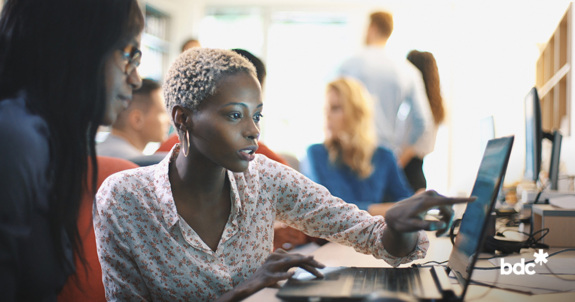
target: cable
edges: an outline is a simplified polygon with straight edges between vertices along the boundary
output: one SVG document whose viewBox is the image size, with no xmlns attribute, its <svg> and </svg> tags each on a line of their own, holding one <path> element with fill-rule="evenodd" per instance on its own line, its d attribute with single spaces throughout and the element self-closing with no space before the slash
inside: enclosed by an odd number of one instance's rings
<svg viewBox="0 0 575 302">
<path fill-rule="evenodd" d="M 544 188 L 542 188 L 538 193 L 536 196 L 534 201 L 533 204 L 538 204 L 539 199 L 541 195 L 544 190 Z"/>
<path fill-rule="evenodd" d="M 517 292 L 525 294 L 525 292 L 516 289 L 510 288 L 501 287 L 497 285 L 500 274 L 496 274 L 495 279 L 492 284 L 476 281 L 471 279 L 470 282 L 473 282 L 475 284 L 488 287 L 488 290 L 484 292 L 484 293 L 477 297 L 472 297 L 467 301 L 479 300 L 483 298 L 494 288 L 500 288 L 509 291 Z M 562 277 L 551 270 L 546 263 L 543 263 L 547 269 L 550 273 L 550 274 L 559 279 L 566 281 L 570 281 L 575 282 L 575 279 L 571 279 Z M 567 248 L 569 249 L 564 249 L 551 254 L 546 258 L 550 258 L 561 253 L 572 251 L 575 251 L 575 248 Z M 474 267 L 475 270 L 488 270 L 501 269 L 500 265 L 495 267 Z M 486 260 L 497 258 L 499 258 L 502 256 L 495 256 L 485 259 Z M 536 260 L 532 260 L 525 262 L 525 264 L 530 263 Z"/>
<path fill-rule="evenodd" d="M 548 179 L 545 184 L 542 185 L 542 188 L 541 188 L 536 196 L 535 200 L 534 200 L 533 204 L 538 204 L 539 199 L 541 195 L 551 184 L 551 183 L 550 179 Z M 543 203 L 547 203 L 545 200 Z"/>
</svg>

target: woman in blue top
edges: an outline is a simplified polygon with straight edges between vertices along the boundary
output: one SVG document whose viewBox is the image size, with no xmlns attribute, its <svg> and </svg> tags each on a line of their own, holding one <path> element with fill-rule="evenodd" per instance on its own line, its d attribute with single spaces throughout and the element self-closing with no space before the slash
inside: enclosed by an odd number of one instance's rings
<svg viewBox="0 0 575 302">
<path fill-rule="evenodd" d="M 325 113 L 326 128 L 325 126 L 326 137 L 324 143 L 311 145 L 307 151 L 307 158 L 304 162 L 302 169 L 304 173 L 313 180 L 325 186 L 332 194 L 357 205 L 360 209 L 367 210 L 373 204 L 400 200 L 413 195 L 403 172 L 398 168 L 395 157 L 390 150 L 377 146 L 374 127 L 370 100 L 367 93 L 362 84 L 351 78 L 339 78 L 327 85 Z"/>
</svg>

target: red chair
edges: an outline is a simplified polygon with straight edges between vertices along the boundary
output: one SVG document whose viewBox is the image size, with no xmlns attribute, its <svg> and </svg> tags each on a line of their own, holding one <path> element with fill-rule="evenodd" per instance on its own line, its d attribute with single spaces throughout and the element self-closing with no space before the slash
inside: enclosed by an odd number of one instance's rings
<svg viewBox="0 0 575 302">
<path fill-rule="evenodd" d="M 69 277 L 64 287 L 58 297 L 58 302 L 97 301 L 106 301 L 104 287 L 102 281 L 102 272 L 98 257 L 92 219 L 93 198 L 86 192 L 82 200 L 79 211 L 78 223 L 78 227 L 82 243 L 82 250 L 85 260 L 85 266 L 80 260 L 75 256 L 76 274 Z M 103 181 L 111 174 L 124 170 L 138 167 L 139 166 L 130 161 L 118 158 L 99 156 L 97 157 L 98 171 L 97 187 L 99 188 Z M 88 167 L 88 175 L 91 175 L 91 166 Z"/>
</svg>

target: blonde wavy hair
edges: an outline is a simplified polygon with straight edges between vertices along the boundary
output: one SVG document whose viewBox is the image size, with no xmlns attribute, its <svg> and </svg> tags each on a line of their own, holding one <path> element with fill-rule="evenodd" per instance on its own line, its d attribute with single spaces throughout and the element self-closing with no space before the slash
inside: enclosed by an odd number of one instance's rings
<svg viewBox="0 0 575 302">
<path fill-rule="evenodd" d="M 373 101 L 362 84 L 356 80 L 343 77 L 335 80 L 327 85 L 326 92 L 332 90 L 340 97 L 344 117 L 343 126 L 338 133 L 332 133 L 326 137 L 324 144 L 328 152 L 330 161 L 335 164 L 345 164 L 361 178 L 368 178 L 373 172 L 372 158 L 376 148 L 376 139 L 372 113 L 373 109 Z"/>
</svg>

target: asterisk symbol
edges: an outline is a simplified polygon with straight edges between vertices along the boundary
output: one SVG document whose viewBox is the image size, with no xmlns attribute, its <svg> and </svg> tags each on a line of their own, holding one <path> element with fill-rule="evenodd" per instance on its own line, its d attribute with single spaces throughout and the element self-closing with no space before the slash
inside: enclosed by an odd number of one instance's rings
<svg viewBox="0 0 575 302">
<path fill-rule="evenodd" d="M 547 252 L 544 253 L 542 249 L 539 249 L 539 252 L 534 253 L 535 260 L 533 261 L 536 263 L 540 265 L 541 265 L 548 262 L 547 257 L 549 256 Z"/>
</svg>

